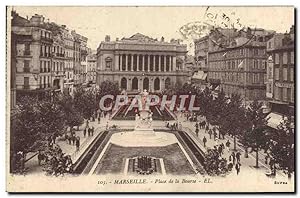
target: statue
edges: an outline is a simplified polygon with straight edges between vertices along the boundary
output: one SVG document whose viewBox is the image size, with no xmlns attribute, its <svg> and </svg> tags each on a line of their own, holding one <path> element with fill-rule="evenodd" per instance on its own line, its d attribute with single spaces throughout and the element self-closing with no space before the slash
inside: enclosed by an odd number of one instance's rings
<svg viewBox="0 0 300 198">
<path fill-rule="evenodd" d="M 152 121 L 153 121 L 152 117 L 153 113 L 150 110 L 148 105 L 147 104 L 148 96 L 149 94 L 146 89 L 139 93 L 140 97 L 139 108 L 139 112 L 135 117 L 136 124 L 135 128 L 137 132 L 145 132 L 149 133 L 150 132 L 154 132 L 151 126 L 152 126 Z"/>
<path fill-rule="evenodd" d="M 141 102 L 142 106 L 141 109 L 138 110 L 148 110 L 149 108 L 150 107 L 146 107 L 147 102 L 147 98 L 149 94 L 145 88 L 144 91 L 140 93 L 141 97 Z"/>
</svg>

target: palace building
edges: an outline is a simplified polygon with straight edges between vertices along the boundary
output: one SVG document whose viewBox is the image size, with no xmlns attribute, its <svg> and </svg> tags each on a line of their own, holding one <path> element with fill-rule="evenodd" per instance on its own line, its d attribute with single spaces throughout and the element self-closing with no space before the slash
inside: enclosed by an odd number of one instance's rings
<svg viewBox="0 0 300 198">
<path fill-rule="evenodd" d="M 138 33 L 130 37 L 119 40 L 113 41 L 110 40 L 110 36 L 106 36 L 105 41 L 101 42 L 97 50 L 97 83 L 99 86 L 102 82 L 107 80 L 117 82 L 119 85 L 120 89 L 125 90 L 128 92 L 137 92 L 145 89 L 151 92 L 161 92 L 176 83 L 184 84 L 188 78 L 188 72 L 185 67 L 185 56 L 187 52 L 187 46 L 182 44 L 177 40 L 171 39 L 171 42 L 165 42 L 163 36 L 160 41 Z"/>
</svg>

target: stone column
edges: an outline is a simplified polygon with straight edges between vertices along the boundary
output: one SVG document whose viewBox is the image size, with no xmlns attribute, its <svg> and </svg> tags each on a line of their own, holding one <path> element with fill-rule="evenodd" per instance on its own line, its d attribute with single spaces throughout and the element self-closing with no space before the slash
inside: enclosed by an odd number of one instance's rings
<svg viewBox="0 0 300 198">
<path fill-rule="evenodd" d="M 161 71 L 161 55 L 159 55 L 159 71 Z"/>
<path fill-rule="evenodd" d="M 131 78 L 127 78 L 127 90 L 131 90 Z"/>
<path fill-rule="evenodd" d="M 156 71 L 156 55 L 153 55 L 153 71 Z"/>
<path fill-rule="evenodd" d="M 168 71 L 166 69 L 166 55 L 162 56 L 164 57 L 164 71 Z"/>
<path fill-rule="evenodd" d="M 147 60 L 148 58 L 148 68 L 147 68 L 149 73 L 150 69 L 150 56 L 149 54 Z"/>
<path fill-rule="evenodd" d="M 137 66 L 137 71 L 139 71 L 139 56 L 141 55 L 137 54 L 137 62 L 136 60 Z"/>
<path fill-rule="evenodd" d="M 139 77 L 138 78 L 138 90 L 141 91 L 143 90 L 143 78 Z"/>
<path fill-rule="evenodd" d="M 151 76 L 151 78 L 149 78 L 149 89 L 150 91 L 154 91 L 154 80 Z"/>
<path fill-rule="evenodd" d="M 115 63 L 115 69 L 113 70 L 118 71 L 119 63 L 119 55 L 117 55 L 119 54 L 115 55 L 115 61 L 114 59 Z"/>
<path fill-rule="evenodd" d="M 173 66 L 173 71 L 176 71 L 176 67 L 177 69 L 176 64 L 176 56 L 174 56 L 172 57 L 173 61 L 172 68 Z"/>
<path fill-rule="evenodd" d="M 119 63 L 120 67 L 120 71 L 124 70 L 122 68 L 123 63 L 122 65 L 123 61 L 122 58 L 124 57 L 122 56 L 124 55 L 120 54 L 120 62 Z"/>
<path fill-rule="evenodd" d="M 144 65 L 145 59 L 145 55 L 142 55 L 142 71 L 145 71 L 145 63 Z"/>
<path fill-rule="evenodd" d="M 131 54 L 131 71 L 133 71 L 133 56 L 135 55 Z"/>
<path fill-rule="evenodd" d="M 125 58 L 125 62 L 126 60 L 125 65 L 125 71 L 128 71 L 128 55 L 126 53 Z"/>
</svg>

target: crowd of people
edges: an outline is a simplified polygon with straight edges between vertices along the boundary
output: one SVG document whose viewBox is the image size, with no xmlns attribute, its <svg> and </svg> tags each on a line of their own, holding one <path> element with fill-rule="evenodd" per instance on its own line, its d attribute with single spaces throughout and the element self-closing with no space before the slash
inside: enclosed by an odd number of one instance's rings
<svg viewBox="0 0 300 198">
<path fill-rule="evenodd" d="M 169 129 L 173 131 L 176 130 L 182 130 L 182 126 L 181 122 L 175 122 L 171 123 L 169 122 L 165 122 L 165 126 Z"/>
<path fill-rule="evenodd" d="M 47 174 L 54 175 L 56 176 L 63 175 L 66 173 L 71 173 L 73 170 L 73 163 L 70 155 L 65 155 L 57 144 L 53 144 L 52 146 L 48 147 L 45 151 L 41 151 L 41 149 L 38 153 L 38 161 L 39 165 L 44 165 L 44 168 Z"/>
<path fill-rule="evenodd" d="M 197 116 L 193 114 L 186 114 L 186 119 L 191 122 L 195 122 L 195 133 L 198 138 L 199 136 L 200 129 L 204 129 L 204 133 L 208 135 L 210 140 L 214 139 L 212 140 L 215 142 L 213 147 L 212 149 L 218 153 L 220 158 L 225 158 L 228 163 L 228 169 L 231 171 L 234 167 L 238 176 L 239 172 L 240 174 L 241 164 L 241 154 L 238 150 L 238 152 L 233 152 L 227 157 L 229 158 L 225 157 L 230 153 L 230 147 L 231 143 L 228 139 L 225 144 L 223 143 L 219 143 L 219 139 L 218 136 L 219 132 L 216 126 L 214 126 L 210 128 L 208 123 L 204 120 L 200 121 L 198 121 Z M 205 148 L 207 148 L 207 143 L 208 141 L 205 135 L 204 135 L 202 139 L 202 142 Z M 227 150 L 227 154 L 225 155 L 224 156 L 225 152 L 225 148 Z M 224 135 L 223 138 L 224 140 Z"/>
</svg>

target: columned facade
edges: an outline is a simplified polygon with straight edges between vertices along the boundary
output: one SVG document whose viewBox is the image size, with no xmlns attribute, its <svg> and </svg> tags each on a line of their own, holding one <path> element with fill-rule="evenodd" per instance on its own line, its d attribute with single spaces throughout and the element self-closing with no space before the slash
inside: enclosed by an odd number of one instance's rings
<svg viewBox="0 0 300 198">
<path fill-rule="evenodd" d="M 151 92 L 161 92 L 177 82 L 185 83 L 188 76 L 188 72 L 183 70 L 178 70 L 176 63 L 180 58 L 182 63 L 184 61 L 184 57 L 187 51 L 186 49 L 186 45 L 182 45 L 177 42 L 170 43 L 160 42 L 140 34 L 136 34 L 131 37 L 123 39 L 119 41 L 108 41 L 102 42 L 97 50 L 97 85 L 106 80 L 114 81 L 119 84 L 120 89 L 125 90 L 128 92 L 137 92 L 145 89 Z M 107 61 L 113 59 L 111 64 Z"/>
</svg>

